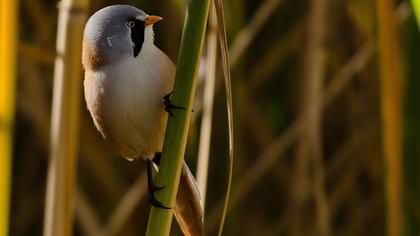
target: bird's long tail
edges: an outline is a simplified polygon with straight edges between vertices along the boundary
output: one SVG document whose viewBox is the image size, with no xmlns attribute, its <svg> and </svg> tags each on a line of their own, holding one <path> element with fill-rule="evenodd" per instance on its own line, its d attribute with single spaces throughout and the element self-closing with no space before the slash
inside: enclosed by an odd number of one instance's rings
<svg viewBox="0 0 420 236">
<path fill-rule="evenodd" d="M 191 236 L 204 236 L 203 216 L 203 212 L 200 203 L 201 196 L 197 187 L 195 179 L 192 174 L 185 162 L 184 162 L 182 168 L 178 192 L 176 200 L 176 204 L 174 209 L 174 213 L 177 220 L 184 235 Z"/>
</svg>

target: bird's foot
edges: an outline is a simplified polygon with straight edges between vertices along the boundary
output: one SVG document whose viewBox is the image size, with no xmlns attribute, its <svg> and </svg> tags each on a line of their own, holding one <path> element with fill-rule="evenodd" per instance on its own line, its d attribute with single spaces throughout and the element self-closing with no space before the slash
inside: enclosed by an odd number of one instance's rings
<svg viewBox="0 0 420 236">
<path fill-rule="evenodd" d="M 151 194 L 150 197 L 149 201 L 151 205 L 152 205 L 158 208 L 167 209 L 173 209 L 170 207 L 168 207 L 164 205 L 155 198 L 153 194 Z"/>
<path fill-rule="evenodd" d="M 171 209 L 171 207 L 168 207 L 164 205 L 155 198 L 154 193 L 157 191 L 159 191 L 165 188 L 166 187 L 161 187 L 157 186 L 153 183 L 152 170 L 152 164 L 153 164 L 151 160 L 147 160 L 147 167 L 148 185 L 148 189 L 150 196 L 150 200 L 149 198 L 151 205 L 152 205 L 159 208 L 167 209 Z"/>
<path fill-rule="evenodd" d="M 154 195 L 155 192 L 161 190 L 165 188 L 166 187 L 159 187 L 153 184 L 149 183 L 148 185 L 148 189 L 150 196 L 149 200 L 151 205 L 152 205 L 159 208 L 167 209 L 171 209 L 171 207 L 166 207 L 168 206 L 163 205 L 163 203 L 159 202 Z"/>
<path fill-rule="evenodd" d="M 172 111 L 174 109 L 185 109 L 185 107 L 178 106 L 172 103 L 171 98 L 172 92 L 171 92 L 164 96 L 164 100 L 165 110 L 171 117 L 175 117 L 175 116 Z"/>
</svg>

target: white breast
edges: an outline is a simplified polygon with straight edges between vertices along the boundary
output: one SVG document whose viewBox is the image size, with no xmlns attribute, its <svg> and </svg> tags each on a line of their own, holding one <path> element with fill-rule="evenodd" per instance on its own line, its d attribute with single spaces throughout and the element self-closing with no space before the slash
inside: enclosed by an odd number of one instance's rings
<svg viewBox="0 0 420 236">
<path fill-rule="evenodd" d="M 127 57 L 123 60 L 114 63 L 92 73 L 86 73 L 84 85 L 87 105 L 98 129 L 119 154 L 131 160 L 139 157 L 152 159 L 155 152 L 161 151 L 167 119 L 167 115 L 164 109 L 164 96 L 171 92 L 175 75 L 175 66 L 167 56 L 152 44 L 142 48 L 142 52 L 136 58 L 132 56 Z"/>
</svg>

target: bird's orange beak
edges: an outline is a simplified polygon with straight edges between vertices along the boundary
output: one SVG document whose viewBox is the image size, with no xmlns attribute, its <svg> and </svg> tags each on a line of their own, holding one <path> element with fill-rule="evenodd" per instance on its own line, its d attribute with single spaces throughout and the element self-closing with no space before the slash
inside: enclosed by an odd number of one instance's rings
<svg viewBox="0 0 420 236">
<path fill-rule="evenodd" d="M 145 22 L 145 26 L 153 25 L 155 23 L 163 19 L 162 17 L 153 15 L 150 15 L 146 17 Z"/>
</svg>

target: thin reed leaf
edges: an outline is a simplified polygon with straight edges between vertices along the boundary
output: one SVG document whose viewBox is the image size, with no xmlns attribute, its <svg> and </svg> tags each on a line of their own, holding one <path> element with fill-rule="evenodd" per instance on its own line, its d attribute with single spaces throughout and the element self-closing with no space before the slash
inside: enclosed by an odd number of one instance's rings
<svg viewBox="0 0 420 236">
<path fill-rule="evenodd" d="M 228 47 L 226 30 L 224 13 L 223 6 L 223 0 L 215 0 L 215 7 L 217 18 L 219 40 L 222 62 L 224 79 L 225 83 L 226 101 L 228 120 L 229 138 L 229 142 L 228 171 L 228 177 L 227 186 L 224 204 L 222 212 L 221 222 L 218 231 L 218 235 L 222 235 L 223 229 L 224 224 L 227 213 L 230 196 L 232 180 L 233 170 L 234 146 L 233 114 L 232 90 L 231 86 L 232 86 L 230 74 L 229 54 Z"/>
</svg>

